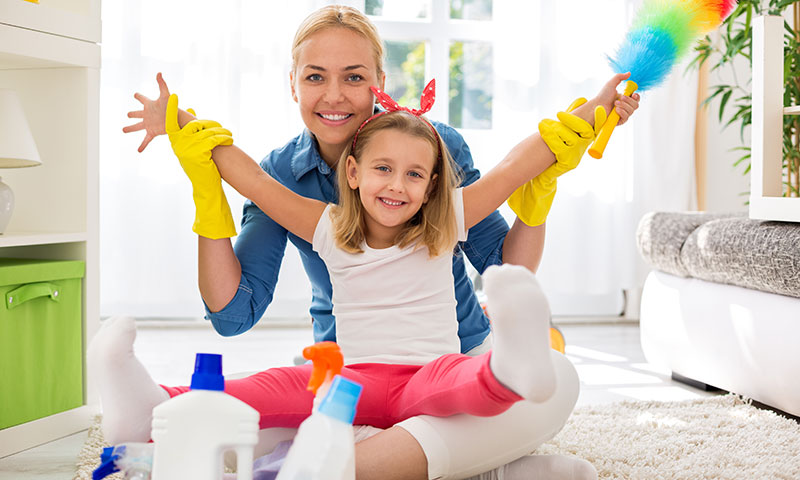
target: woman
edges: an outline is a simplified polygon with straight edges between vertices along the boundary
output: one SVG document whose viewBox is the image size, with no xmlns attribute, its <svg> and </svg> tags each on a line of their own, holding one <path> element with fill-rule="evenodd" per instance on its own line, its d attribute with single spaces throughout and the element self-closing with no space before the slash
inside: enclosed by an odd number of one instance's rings
<svg viewBox="0 0 800 480">
<path fill-rule="evenodd" d="M 299 27 L 292 48 L 291 90 L 307 129 L 283 147 L 269 154 L 260 166 L 288 188 L 302 195 L 328 202 L 336 201 L 335 172 L 338 158 L 361 123 L 373 114 L 375 100 L 368 86 L 384 87 L 385 77 L 382 67 L 383 47 L 375 28 L 363 14 L 347 7 L 329 6 L 312 13 Z M 550 401 L 537 405 L 521 402 L 497 417 L 480 418 L 461 415 L 448 418 L 414 417 L 358 443 L 356 450 L 356 465 L 358 478 L 463 478 L 493 469 L 516 459 L 520 459 L 502 467 L 504 479 L 527 478 L 545 471 L 550 478 L 572 478 L 573 469 L 586 474 L 574 478 L 591 478 L 584 465 L 563 457 L 524 457 L 559 431 L 570 414 L 577 398 L 578 382 L 573 366 L 562 356 L 554 357 L 558 388 Z M 199 200 L 195 225 L 212 225 L 209 229 L 199 231 L 199 286 L 209 317 L 217 331 L 226 336 L 243 333 L 257 322 L 271 301 L 287 238 L 298 248 L 313 287 L 312 311 L 315 341 L 335 340 L 335 322 L 332 314 L 331 289 L 326 267 L 307 242 L 287 232 L 250 202 L 245 205 L 241 231 L 234 248 L 229 238 L 236 233 L 229 224 L 219 227 L 219 208 L 214 213 L 206 209 L 209 195 L 218 197 L 212 205 L 226 204 L 220 187 Z M 497 211 L 469 230 L 469 236 L 453 259 L 461 351 L 475 356 L 490 349 L 489 324 L 480 307 L 464 268 L 464 253 L 480 273 L 492 264 L 515 263 L 536 271 L 543 247 L 544 225 L 529 227 L 517 219 L 510 231 Z M 435 127 L 463 171 L 466 185 L 480 177 L 472 162 L 470 151 L 459 134 L 450 127 L 436 123 Z M 151 104 L 166 103 L 169 93 L 159 76 L 160 96 L 155 102 L 137 94 L 144 110 L 128 114 L 132 118 L 143 118 Z M 623 78 L 616 77 L 596 100 L 609 109 L 617 99 L 615 87 Z M 616 107 L 624 122 L 638 105 L 637 98 L 620 100 Z M 140 151 L 156 136 L 165 131 L 147 131 Z M 268 446 L 286 437 L 266 432 Z M 141 123 L 125 128 L 126 133 L 143 129 Z M 225 167 L 206 175 L 226 175 Z"/>
</svg>

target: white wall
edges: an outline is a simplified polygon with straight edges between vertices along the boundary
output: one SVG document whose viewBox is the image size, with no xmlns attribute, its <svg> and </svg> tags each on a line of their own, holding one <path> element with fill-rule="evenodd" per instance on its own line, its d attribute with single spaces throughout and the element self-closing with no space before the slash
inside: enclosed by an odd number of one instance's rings
<svg viewBox="0 0 800 480">
<path fill-rule="evenodd" d="M 747 192 L 749 192 L 749 174 L 743 175 L 745 169 L 744 162 L 735 168 L 732 164 L 744 153 L 740 151 L 730 151 L 730 149 L 742 145 L 738 123 L 723 129 L 724 122 L 718 120 L 719 99 L 715 99 L 708 107 L 708 131 L 706 194 L 706 210 L 712 212 L 747 212 Z M 708 82 L 710 91 L 716 84 L 730 82 L 735 73 L 740 85 L 748 85 L 751 72 L 747 60 L 736 63 L 734 70 L 726 72 L 717 71 L 710 73 Z M 726 110 L 726 120 L 733 113 L 732 102 L 730 100 Z M 749 127 L 744 133 L 745 145 L 750 145 Z M 709 62 L 717 62 L 712 57 Z"/>
</svg>

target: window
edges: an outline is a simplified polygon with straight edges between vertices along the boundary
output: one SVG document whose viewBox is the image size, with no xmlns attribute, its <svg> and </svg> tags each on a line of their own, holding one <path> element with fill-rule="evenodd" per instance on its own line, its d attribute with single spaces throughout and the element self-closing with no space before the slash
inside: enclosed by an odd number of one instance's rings
<svg viewBox="0 0 800 480">
<path fill-rule="evenodd" d="M 492 127 L 493 70 L 492 66 L 493 52 L 492 44 L 488 42 L 470 41 L 450 41 L 449 107 L 449 123 L 455 127 L 481 129 L 488 129 Z"/>
<path fill-rule="evenodd" d="M 492 21 L 492 0 L 451 0 L 450 11 L 450 19 L 456 19 L 471 20 L 488 21 Z"/>
<path fill-rule="evenodd" d="M 385 42 L 386 52 L 386 63 L 384 67 L 387 77 L 386 90 L 392 98 L 396 100 L 399 104 L 413 108 L 419 108 L 419 99 L 426 82 L 425 69 L 425 59 L 426 43 L 422 41 L 390 41 Z"/>
<path fill-rule="evenodd" d="M 366 0 L 364 11 L 367 15 L 375 17 L 381 17 L 391 20 L 400 20 L 423 19 L 430 17 L 431 4 L 431 0 L 409 0 L 405 1 L 391 0 Z"/>
<path fill-rule="evenodd" d="M 364 11 L 372 17 L 386 43 L 387 52 L 385 69 L 387 73 L 386 91 L 400 103 L 415 108 L 419 106 L 419 96 L 426 83 L 433 77 L 437 82 L 437 102 L 430 116 L 458 128 L 467 129 L 491 129 L 493 124 L 494 70 L 494 41 L 492 15 L 493 0 L 366 0 Z"/>
</svg>

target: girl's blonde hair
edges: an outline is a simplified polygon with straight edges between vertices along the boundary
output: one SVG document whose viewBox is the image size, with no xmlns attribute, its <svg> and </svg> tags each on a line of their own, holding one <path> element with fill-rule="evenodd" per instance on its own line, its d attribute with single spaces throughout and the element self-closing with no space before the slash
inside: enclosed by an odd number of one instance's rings
<svg viewBox="0 0 800 480">
<path fill-rule="evenodd" d="M 331 211 L 335 241 L 340 248 L 351 253 L 363 253 L 361 246 L 366 237 L 365 212 L 357 189 L 350 188 L 347 176 L 347 159 L 351 154 L 359 163 L 365 149 L 377 132 L 393 129 L 427 141 L 436 157 L 431 175 L 432 187 L 427 201 L 407 223 L 395 239 L 395 244 L 402 248 L 416 242 L 428 248 L 430 256 L 434 257 L 455 246 L 457 240 L 456 221 L 452 192 L 461 182 L 460 171 L 454 162 L 445 144 L 427 121 L 403 111 L 382 114 L 370 121 L 359 131 L 354 149 L 352 143 L 346 147 L 338 163 L 337 178 L 339 193 L 339 202 Z M 434 181 L 433 174 L 438 175 Z"/>
<path fill-rule="evenodd" d="M 296 70 L 298 59 L 302 45 L 308 37 L 326 28 L 344 28 L 360 35 L 366 39 L 372 44 L 375 63 L 377 68 L 378 78 L 383 72 L 384 47 L 376 27 L 365 14 L 351 7 L 340 5 L 329 5 L 316 10 L 303 20 L 296 32 L 292 45 L 291 53 L 292 57 L 292 71 Z"/>
</svg>

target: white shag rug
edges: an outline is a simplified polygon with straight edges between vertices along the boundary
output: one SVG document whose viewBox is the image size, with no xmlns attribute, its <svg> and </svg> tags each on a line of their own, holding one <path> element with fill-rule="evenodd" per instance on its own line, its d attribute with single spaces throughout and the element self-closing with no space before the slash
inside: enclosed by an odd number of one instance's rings
<svg viewBox="0 0 800 480">
<path fill-rule="evenodd" d="M 555 438 L 538 449 L 536 453 L 558 453 L 572 455 L 588 460 L 595 466 L 601 479 L 693 480 L 702 479 L 715 480 L 800 479 L 800 424 L 769 411 L 758 409 L 734 395 L 728 395 L 681 402 L 625 402 L 593 407 L 578 407 L 564 428 Z M 99 462 L 99 456 L 105 443 L 97 421 L 90 429 L 87 441 L 79 456 L 75 479 L 88 480 Z M 118 473 L 108 479 L 121 479 Z"/>
</svg>

